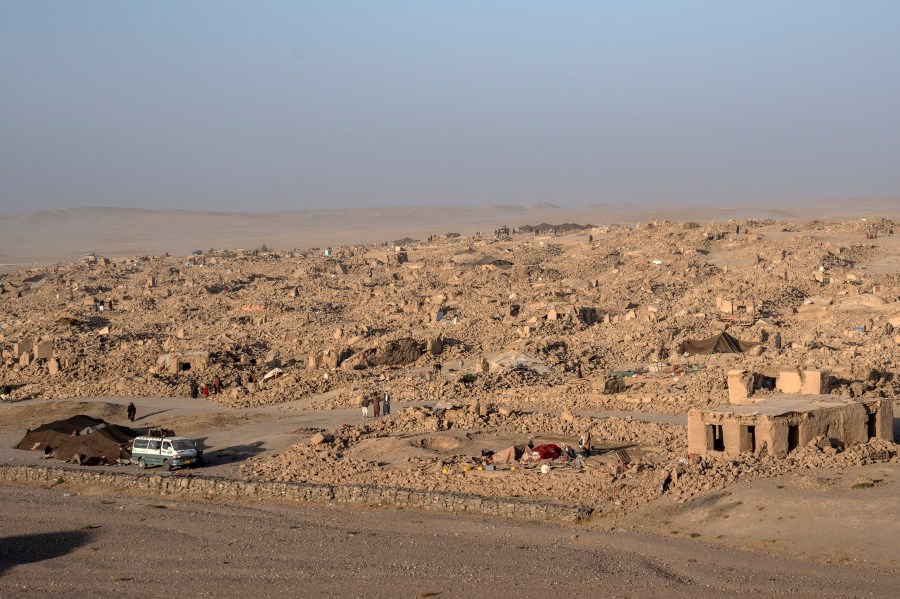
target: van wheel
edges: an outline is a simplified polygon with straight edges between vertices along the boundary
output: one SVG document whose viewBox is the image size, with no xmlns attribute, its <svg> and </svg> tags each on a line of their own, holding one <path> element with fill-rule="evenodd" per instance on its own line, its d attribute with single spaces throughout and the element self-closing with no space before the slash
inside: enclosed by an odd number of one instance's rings
<svg viewBox="0 0 900 599">
<path fill-rule="evenodd" d="M 140 469 L 144 469 L 146 468 L 146 464 L 143 458 L 139 458 L 138 461 L 138 465 Z"/>
<path fill-rule="evenodd" d="M 164 459 L 162 465 L 163 469 L 167 471 L 171 471 L 171 464 L 169 460 L 168 459 Z"/>
</svg>

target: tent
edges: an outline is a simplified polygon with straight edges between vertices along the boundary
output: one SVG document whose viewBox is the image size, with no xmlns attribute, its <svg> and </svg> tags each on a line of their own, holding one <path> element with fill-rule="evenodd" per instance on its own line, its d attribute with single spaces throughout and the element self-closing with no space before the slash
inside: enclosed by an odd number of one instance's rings
<svg viewBox="0 0 900 599">
<path fill-rule="evenodd" d="M 28 430 L 16 448 L 20 449 L 41 451 L 46 455 L 64 460 L 76 457 L 80 463 L 114 463 L 119 459 L 130 459 L 131 455 L 129 444 L 139 434 L 130 428 L 113 424 L 84 415 L 77 415 L 66 419 L 44 424 L 33 430 Z"/>
<path fill-rule="evenodd" d="M 706 339 L 698 340 L 693 340 L 689 339 L 683 342 L 680 347 L 679 353 L 691 355 L 702 354 L 725 353 L 744 353 L 760 343 L 754 342 L 748 342 L 740 340 L 724 331 Z"/>
</svg>

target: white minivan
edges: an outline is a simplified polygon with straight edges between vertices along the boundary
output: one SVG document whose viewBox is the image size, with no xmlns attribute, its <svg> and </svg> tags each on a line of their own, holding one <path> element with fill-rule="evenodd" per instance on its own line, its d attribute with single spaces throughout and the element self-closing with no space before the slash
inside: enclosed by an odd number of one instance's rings
<svg viewBox="0 0 900 599">
<path fill-rule="evenodd" d="M 176 467 L 190 467 L 201 466 L 203 462 L 202 450 L 198 449 L 194 440 L 182 437 L 167 436 L 163 437 L 147 436 L 140 436 L 135 438 L 132 447 L 132 461 L 136 461 L 138 465 L 142 469 L 152 465 L 161 465 L 166 471 Z"/>
</svg>

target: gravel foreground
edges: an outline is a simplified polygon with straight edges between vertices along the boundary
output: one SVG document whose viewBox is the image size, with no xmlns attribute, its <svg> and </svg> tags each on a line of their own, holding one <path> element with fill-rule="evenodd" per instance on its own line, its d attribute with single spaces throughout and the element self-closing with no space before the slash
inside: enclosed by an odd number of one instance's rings
<svg viewBox="0 0 900 599">
<path fill-rule="evenodd" d="M 190 501 L 162 498 L 113 496 L 101 489 L 68 490 L 0 485 L 0 597 L 17 597 L 228 596 L 365 597 L 555 597 L 578 596 L 631 597 L 722 597 L 739 591 L 755 597 L 894 597 L 900 578 L 893 570 L 822 564 L 710 546 L 699 541 L 630 532 L 607 532 L 587 528 L 457 517 L 423 512 Z"/>
</svg>

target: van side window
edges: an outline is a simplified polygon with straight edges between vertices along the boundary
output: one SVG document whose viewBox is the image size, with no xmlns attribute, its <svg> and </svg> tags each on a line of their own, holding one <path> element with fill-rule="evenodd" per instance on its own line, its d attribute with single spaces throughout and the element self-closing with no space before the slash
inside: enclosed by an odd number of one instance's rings
<svg viewBox="0 0 900 599">
<path fill-rule="evenodd" d="M 167 441 L 166 440 L 163 444 L 163 449 L 166 450 L 171 450 L 172 448 L 171 443 Z"/>
<path fill-rule="evenodd" d="M 147 449 L 148 445 L 148 440 L 144 439 L 136 439 L 134 442 L 134 448 L 137 449 Z"/>
<path fill-rule="evenodd" d="M 160 441 L 156 440 L 149 440 L 148 443 L 148 448 L 152 450 L 159 450 L 160 445 Z"/>
</svg>

